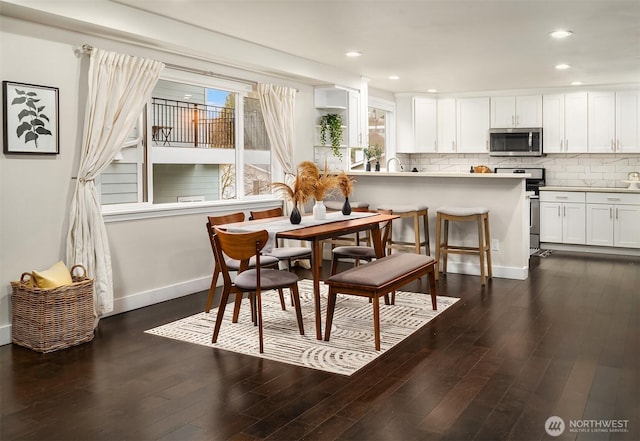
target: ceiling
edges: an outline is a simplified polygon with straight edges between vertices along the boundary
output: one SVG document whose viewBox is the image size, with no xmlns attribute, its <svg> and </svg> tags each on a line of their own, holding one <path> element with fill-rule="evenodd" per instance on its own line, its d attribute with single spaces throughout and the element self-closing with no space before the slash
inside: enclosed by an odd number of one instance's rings
<svg viewBox="0 0 640 441">
<path fill-rule="evenodd" d="M 440 93 L 453 93 L 540 88 L 568 87 L 572 81 L 581 81 L 585 86 L 640 83 L 640 1 L 608 0 L 587 1 L 569 0 L 466 0 L 419 1 L 382 0 L 116 0 L 116 2 L 325 64 L 369 78 L 371 87 L 394 92 L 424 92 L 434 88 Z M 565 40 L 553 40 L 547 33 L 560 28 L 572 30 L 574 34 Z M 360 58 L 347 58 L 344 54 L 352 50 L 363 52 Z M 562 71 L 553 68 L 557 63 L 567 63 L 573 67 Z M 399 75 L 399 80 L 388 80 L 389 75 Z"/>
</svg>

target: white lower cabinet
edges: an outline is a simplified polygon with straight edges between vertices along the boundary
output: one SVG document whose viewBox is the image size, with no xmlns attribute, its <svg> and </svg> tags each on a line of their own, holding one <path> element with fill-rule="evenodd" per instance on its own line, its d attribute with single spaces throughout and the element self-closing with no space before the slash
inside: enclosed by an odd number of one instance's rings
<svg viewBox="0 0 640 441">
<path fill-rule="evenodd" d="M 587 193 L 587 244 L 591 245 L 636 248 L 640 248 L 640 194 L 600 193 Z"/>
<path fill-rule="evenodd" d="M 586 239 L 585 192 L 574 192 L 540 191 L 540 242 L 548 242 L 570 244 L 586 244 Z"/>
</svg>

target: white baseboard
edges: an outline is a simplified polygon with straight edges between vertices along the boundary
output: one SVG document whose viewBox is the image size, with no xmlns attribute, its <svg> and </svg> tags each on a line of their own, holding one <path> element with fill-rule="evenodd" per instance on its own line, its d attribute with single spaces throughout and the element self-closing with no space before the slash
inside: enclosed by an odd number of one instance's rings
<svg viewBox="0 0 640 441">
<path fill-rule="evenodd" d="M 197 279 L 144 292 L 134 294 L 124 297 L 114 299 L 114 309 L 102 317 L 106 317 L 152 305 L 158 303 L 209 289 L 211 281 L 211 276 Z"/>
<path fill-rule="evenodd" d="M 206 277 L 189 281 L 144 292 L 133 294 L 125 297 L 114 299 L 114 310 L 104 315 L 106 317 L 117 314 L 130 311 L 187 295 L 209 289 L 211 281 L 211 276 Z M 11 324 L 0 326 L 0 345 L 11 344 Z"/>
<path fill-rule="evenodd" d="M 507 267 L 492 265 L 492 276 L 496 278 L 500 278 L 520 280 L 526 280 L 528 277 L 528 267 L 519 268 L 515 267 Z M 447 272 L 451 273 L 481 276 L 480 275 L 480 264 L 453 262 L 449 261 L 447 265 Z"/>
</svg>

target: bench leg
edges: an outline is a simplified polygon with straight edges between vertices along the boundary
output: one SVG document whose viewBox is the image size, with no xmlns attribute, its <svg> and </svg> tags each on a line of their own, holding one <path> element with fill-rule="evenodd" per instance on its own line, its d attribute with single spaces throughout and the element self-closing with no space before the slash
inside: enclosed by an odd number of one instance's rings
<svg viewBox="0 0 640 441">
<path fill-rule="evenodd" d="M 373 315 L 374 327 L 375 345 L 375 349 L 380 352 L 380 312 L 379 297 L 374 295 L 373 300 Z"/>
<path fill-rule="evenodd" d="M 433 310 L 437 310 L 437 301 L 436 286 L 436 282 L 435 271 L 430 271 L 428 274 L 428 278 L 430 294 L 431 295 L 432 307 Z"/>
<path fill-rule="evenodd" d="M 333 287 L 329 287 L 328 300 L 326 314 L 327 314 L 325 330 L 325 334 L 324 341 L 329 341 L 330 337 L 331 329 L 335 307 L 337 294 Z"/>
</svg>

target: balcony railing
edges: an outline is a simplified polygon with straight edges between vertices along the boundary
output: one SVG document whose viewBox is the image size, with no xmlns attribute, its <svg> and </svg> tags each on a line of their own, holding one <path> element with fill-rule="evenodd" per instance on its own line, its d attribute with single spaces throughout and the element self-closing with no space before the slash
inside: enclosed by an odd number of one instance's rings
<svg viewBox="0 0 640 441">
<path fill-rule="evenodd" d="M 175 146 L 231 149 L 235 148 L 235 110 L 223 107 L 152 97 L 152 136 L 154 145 L 163 146 Z"/>
</svg>

